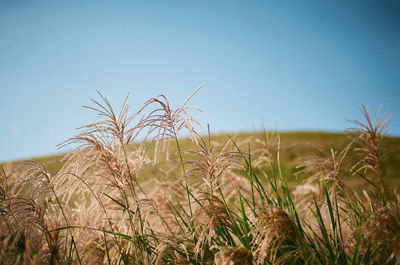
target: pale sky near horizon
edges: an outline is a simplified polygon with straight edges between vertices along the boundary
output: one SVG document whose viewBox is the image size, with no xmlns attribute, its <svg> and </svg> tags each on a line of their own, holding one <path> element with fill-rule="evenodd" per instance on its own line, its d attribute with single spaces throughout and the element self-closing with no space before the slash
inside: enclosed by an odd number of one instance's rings
<svg viewBox="0 0 400 265">
<path fill-rule="evenodd" d="M 90 104 L 90 98 L 98 99 L 96 88 L 109 99 L 113 105 L 119 106 L 128 92 L 134 110 L 150 97 L 165 94 L 175 106 L 180 104 L 201 84 L 205 85 L 194 97 L 191 103 L 205 110 L 206 114 L 200 116 L 200 122 L 205 125 L 209 123 L 213 133 L 247 131 L 264 127 L 282 131 L 299 130 L 342 131 L 354 126 L 346 120 L 361 120 L 359 105 L 364 102 L 375 113 L 381 103 L 384 110 L 392 113 L 390 134 L 400 137 L 400 1 L 169 1 L 1 1 L 0 5 L 0 102 L 2 118 L 0 125 L 0 162 L 51 154 L 57 151 L 56 145 L 78 133 L 75 128 L 96 120 L 94 113 L 80 106 Z"/>
</svg>

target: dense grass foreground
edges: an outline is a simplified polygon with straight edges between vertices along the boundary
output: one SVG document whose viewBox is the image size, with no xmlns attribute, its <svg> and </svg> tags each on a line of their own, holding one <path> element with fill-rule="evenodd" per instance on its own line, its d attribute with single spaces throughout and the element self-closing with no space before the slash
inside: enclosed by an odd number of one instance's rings
<svg viewBox="0 0 400 265">
<path fill-rule="evenodd" d="M 281 149 L 279 135 L 265 133 L 257 139 L 258 144 L 253 148 L 232 137 L 225 143 L 211 141 L 210 135 L 202 136 L 198 133 L 199 123 L 189 114 L 200 109 L 187 105 L 190 98 L 179 108 L 172 110 L 166 97 L 162 95 L 149 100 L 135 113 L 129 115 L 129 104 L 125 101 L 119 114 L 115 113 L 107 99 L 100 95 L 102 102 L 93 101 L 94 106 L 89 108 L 99 113 L 100 121 L 80 128 L 81 133 L 62 144 L 79 143 L 79 147 L 66 157 L 66 162 L 57 174 L 51 175 L 41 163 L 27 161 L 2 170 L 0 193 L 0 264 L 400 264 L 400 202 L 398 192 L 385 185 L 381 143 L 387 131 L 388 115 L 379 115 L 376 121 L 371 120 L 368 110 L 362 105 L 365 123 L 357 123 L 358 128 L 353 131 L 353 141 L 339 150 L 332 149 L 326 157 L 311 157 L 299 164 L 299 174 L 305 179 L 302 185 L 290 188 L 280 162 Z M 355 176 L 369 185 L 369 189 L 359 190 L 348 187 L 345 180 Z M 189 136 L 190 145 L 178 137 L 183 133 Z"/>
</svg>

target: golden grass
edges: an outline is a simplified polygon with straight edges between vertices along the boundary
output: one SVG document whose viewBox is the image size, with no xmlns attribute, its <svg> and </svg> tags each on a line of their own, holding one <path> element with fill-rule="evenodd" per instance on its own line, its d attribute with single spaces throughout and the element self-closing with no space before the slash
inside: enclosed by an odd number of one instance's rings
<svg viewBox="0 0 400 265">
<path fill-rule="evenodd" d="M 203 137 L 200 125 L 190 114 L 201 109 L 188 106 L 188 101 L 199 88 L 178 109 L 172 109 L 167 98 L 162 95 L 145 102 L 142 108 L 131 114 L 126 99 L 119 114 L 114 112 L 109 101 L 99 93 L 102 102 L 93 100 L 94 107 L 87 107 L 99 113 L 100 120 L 80 128 L 80 133 L 61 145 L 78 144 L 78 149 L 65 155 L 63 162 L 45 160 L 24 162 L 13 165 L 3 165 L 0 187 L 0 264 L 350 264 L 399 264 L 400 207 L 398 194 L 399 138 L 385 138 L 388 120 L 384 114 L 373 123 L 366 107 L 361 106 L 367 124 L 357 123 L 358 128 L 347 134 L 313 133 L 263 133 L 210 136 L 209 130 Z M 191 136 L 182 139 L 181 134 Z"/>
</svg>

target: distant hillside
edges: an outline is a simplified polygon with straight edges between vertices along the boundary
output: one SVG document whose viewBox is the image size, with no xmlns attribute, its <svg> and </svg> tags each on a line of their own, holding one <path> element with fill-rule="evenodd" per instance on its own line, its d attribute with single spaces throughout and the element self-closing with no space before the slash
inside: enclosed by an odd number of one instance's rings
<svg viewBox="0 0 400 265">
<path fill-rule="evenodd" d="M 332 148 L 339 152 L 351 142 L 351 135 L 343 133 L 309 132 L 286 132 L 279 133 L 280 145 L 280 163 L 288 179 L 292 181 L 297 180 L 299 181 L 307 176 L 305 173 L 300 176 L 295 175 L 301 168 L 296 167 L 300 163 L 306 159 L 310 159 L 311 156 L 329 156 Z M 383 175 L 387 178 L 397 183 L 400 179 L 397 172 L 400 172 L 400 138 L 394 137 L 386 137 L 383 142 L 383 150 L 385 154 L 382 167 Z M 253 160 L 256 160 L 258 155 L 262 154 L 261 150 L 266 148 L 265 143 L 262 139 L 264 138 L 263 133 L 242 133 L 229 136 L 240 146 L 242 152 L 247 153 L 250 148 L 250 153 L 254 154 Z M 45 165 L 48 171 L 52 174 L 56 174 L 63 165 L 63 155 L 55 155 L 30 159 L 39 162 Z M 271 138 L 270 151 L 276 152 L 278 143 L 278 139 L 277 135 L 268 134 L 266 138 Z M 229 139 L 228 135 L 219 134 L 211 136 L 211 140 L 221 144 L 225 142 Z M 354 158 L 357 162 L 357 157 L 352 148 L 347 155 Z M 189 141 L 182 140 L 182 145 L 190 145 Z M 153 151 L 151 149 L 148 154 L 151 156 Z M 11 163 L 12 165 L 21 161 L 15 161 Z M 172 151 L 174 151 L 174 145 L 171 145 Z M 152 173 L 148 172 L 147 176 Z"/>
</svg>

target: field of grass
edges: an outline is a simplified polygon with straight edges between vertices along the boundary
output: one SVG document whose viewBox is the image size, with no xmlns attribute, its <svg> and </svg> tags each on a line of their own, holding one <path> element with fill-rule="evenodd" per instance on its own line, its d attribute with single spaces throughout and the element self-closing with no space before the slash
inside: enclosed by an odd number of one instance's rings
<svg viewBox="0 0 400 265">
<path fill-rule="evenodd" d="M 400 200 L 399 196 L 400 138 L 385 137 L 387 126 L 386 115 L 372 121 L 366 109 L 362 109 L 366 120 L 354 125 L 356 129 L 347 134 L 318 132 L 254 133 L 227 135 L 200 135 L 197 124 L 190 116 L 191 109 L 184 103 L 179 109 L 170 109 L 168 100 L 162 96 L 148 100 L 141 109 L 131 115 L 126 102 L 117 116 L 105 97 L 101 96 L 101 102 L 94 101 L 93 110 L 99 113 L 101 120 L 83 127 L 79 135 L 68 140 L 65 144 L 78 144 L 79 148 L 63 156 L 54 156 L 4 164 L 0 178 L 0 264 L 299 264 L 400 264 Z M 181 132 L 191 137 L 180 138 Z M 136 141 L 139 135 L 145 140 Z"/>
</svg>

